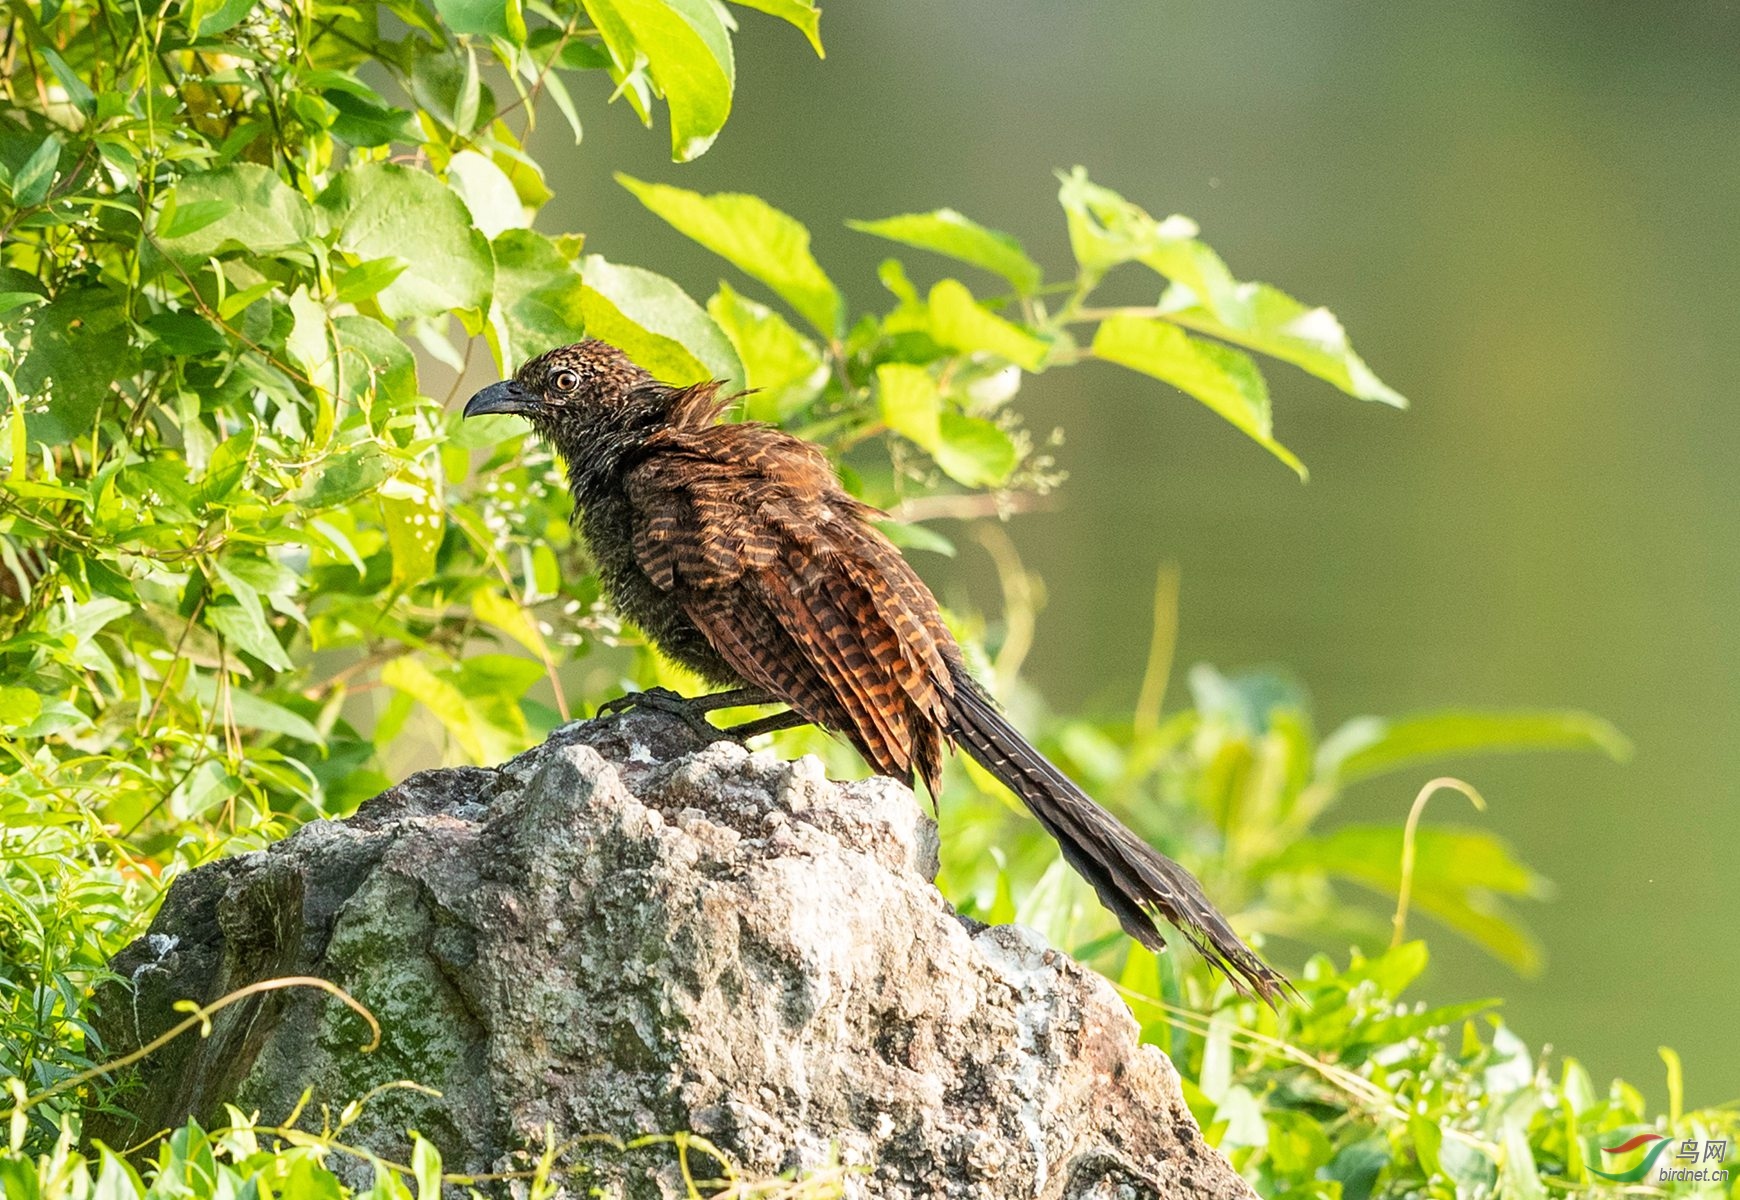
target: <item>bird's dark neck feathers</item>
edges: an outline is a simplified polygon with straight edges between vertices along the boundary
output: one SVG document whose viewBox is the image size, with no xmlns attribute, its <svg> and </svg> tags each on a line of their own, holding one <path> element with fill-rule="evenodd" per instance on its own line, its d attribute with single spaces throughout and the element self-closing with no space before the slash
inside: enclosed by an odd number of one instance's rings
<svg viewBox="0 0 1740 1200">
<path fill-rule="evenodd" d="M 559 413 L 545 423 L 548 427 L 540 430 L 565 463 L 570 489 L 578 506 L 583 509 L 621 493 L 624 473 L 642 457 L 648 438 L 668 426 L 670 388 L 652 384 L 635 390 L 618 402 L 572 418 Z"/>
</svg>

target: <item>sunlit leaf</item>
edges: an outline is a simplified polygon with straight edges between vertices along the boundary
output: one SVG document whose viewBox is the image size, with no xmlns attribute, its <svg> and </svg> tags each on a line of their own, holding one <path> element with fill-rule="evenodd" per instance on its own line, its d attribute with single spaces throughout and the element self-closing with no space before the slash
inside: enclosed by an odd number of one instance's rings
<svg viewBox="0 0 1740 1200">
<path fill-rule="evenodd" d="M 654 83 L 666 99 L 670 114 L 673 159 L 684 163 L 704 153 L 715 139 L 730 113 L 734 83 L 734 60 L 729 38 L 718 12 L 708 0 L 585 0 L 586 8 L 603 35 L 620 79 L 633 69 L 643 55 Z"/>
<path fill-rule="evenodd" d="M 966 353 L 985 352 L 1007 360 L 1029 371 L 1041 370 L 1050 348 L 1045 341 L 978 304 L 963 284 L 951 279 L 938 282 L 932 289 L 929 298 L 932 334 L 940 344 Z"/>
<path fill-rule="evenodd" d="M 455 310 L 485 310 L 493 285 L 493 263 L 487 238 L 473 226 L 463 201 L 430 174 L 398 165 L 374 162 L 357 165 L 339 175 L 319 198 L 335 225 L 337 245 L 361 259 L 402 258 L 410 265 L 375 297 L 383 312 L 393 318 L 443 314 Z"/>
<path fill-rule="evenodd" d="M 1008 234 L 979 225 L 952 209 L 942 209 L 930 213 L 901 215 L 872 221 L 848 221 L 851 228 L 918 248 L 925 249 L 978 266 L 1002 276 L 1020 293 L 1031 293 L 1040 287 L 1043 277 L 1041 268 L 1026 253 L 1019 242 Z"/>
<path fill-rule="evenodd" d="M 744 369 L 732 344 L 709 315 L 672 281 L 646 269 L 613 264 L 596 255 L 585 258 L 581 268 L 585 286 L 583 306 L 588 334 L 611 342 L 660 379 L 672 383 L 687 383 L 714 378 L 740 384 Z"/>
<path fill-rule="evenodd" d="M 585 328 L 582 278 L 578 270 L 546 236 L 531 230 L 511 229 L 499 234 L 492 244 L 495 261 L 495 292 L 491 318 L 504 371 L 513 369 L 531 357 L 580 339 Z"/>
<path fill-rule="evenodd" d="M 620 173 L 616 178 L 647 207 L 678 230 L 770 287 L 824 336 L 831 338 L 839 334 L 844 310 L 842 297 L 811 254 L 809 231 L 797 221 L 754 195 L 720 193 L 708 196 L 672 186 L 642 182 Z"/>
<path fill-rule="evenodd" d="M 184 176 L 169 194 L 177 214 L 196 213 L 200 217 L 187 223 L 186 233 L 159 230 L 163 249 L 178 259 L 199 260 L 225 253 L 273 254 L 304 248 L 314 233 L 315 216 L 308 202 L 268 168 L 253 163 L 237 163 L 214 171 Z M 206 215 L 217 213 L 216 219 L 204 220 Z M 172 226 L 185 219 L 178 216 Z"/>
<path fill-rule="evenodd" d="M 826 57 L 819 33 L 820 8 L 808 0 L 734 0 L 732 2 L 767 13 L 786 21 L 801 30 L 810 43 L 818 57 Z"/>
<path fill-rule="evenodd" d="M 876 369 L 879 409 L 883 422 L 891 429 L 929 451 L 934 451 L 941 440 L 942 399 L 935 380 L 924 367 L 901 363 L 882 363 Z"/>
<path fill-rule="evenodd" d="M 991 421 L 944 410 L 939 419 L 939 439 L 931 454 L 939 466 L 955 480 L 970 487 L 995 487 L 1007 482 L 1019 460 L 1018 450 L 1006 431 Z"/>
<path fill-rule="evenodd" d="M 1092 344 L 1093 355 L 1158 378 L 1195 397 L 1304 477 L 1306 473 L 1301 461 L 1272 437 L 1269 397 L 1261 374 L 1249 357 L 1223 346 L 1190 338 L 1180 329 L 1160 319 L 1116 315 L 1101 322 Z"/>
<path fill-rule="evenodd" d="M 746 415 L 753 420 L 780 421 L 796 413 L 816 398 L 827 380 L 827 366 L 818 347 L 792 327 L 778 312 L 743 296 L 724 283 L 708 302 L 706 310 L 733 345 L 742 363 L 747 387 L 756 389 L 747 399 Z"/>
</svg>

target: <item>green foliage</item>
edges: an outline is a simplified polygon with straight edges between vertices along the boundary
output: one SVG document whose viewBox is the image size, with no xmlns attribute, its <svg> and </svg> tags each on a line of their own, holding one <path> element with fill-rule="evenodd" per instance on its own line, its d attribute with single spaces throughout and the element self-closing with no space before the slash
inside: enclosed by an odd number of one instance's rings
<svg viewBox="0 0 1740 1200">
<path fill-rule="evenodd" d="M 1499 1195 L 1534 1200 L 1554 1192 L 1614 1188 L 1590 1169 L 1617 1174 L 1640 1156 L 1602 1154 L 1640 1132 L 1667 1136 L 1677 1148 L 1691 1139 L 1700 1159 L 1709 1144 L 1721 1142 L 1730 1156 L 1740 1135 L 1740 1115 L 1732 1107 L 1682 1112 L 1675 1057 L 1667 1050 L 1671 1109 L 1665 1118 L 1651 1113 L 1638 1089 L 1618 1079 L 1599 1092 L 1584 1067 L 1569 1057 L 1556 1065 L 1530 1051 L 1494 1012 L 1495 1000 L 1432 1006 L 1403 996 L 1428 963 L 1425 943 L 1407 941 L 1371 958 L 1356 953 L 1345 971 L 1337 971 L 1326 956 L 1314 956 L 1296 979 L 1305 1002 L 1273 1012 L 1244 1001 L 1209 1012 L 1178 1003 L 1173 973 L 1140 946 L 1132 950 L 1119 982 L 1149 1040 L 1167 1049 L 1183 1074 L 1186 1099 L 1210 1141 L 1226 1152 L 1262 1195 L 1352 1200 L 1370 1197 Z M 1643 1184 L 1654 1194 L 1740 1195 L 1732 1182 L 1658 1182 L 1653 1173 Z"/>
<path fill-rule="evenodd" d="M 1629 746 L 1607 722 L 1576 712 L 1438 712 L 1391 721 L 1360 717 L 1318 741 L 1302 694 L 1290 681 L 1268 672 L 1229 677 L 1201 665 L 1189 674 L 1194 707 L 1152 723 L 1034 722 L 1050 729 L 1043 748 L 1094 794 L 1115 804 L 1156 847 L 1195 866 L 1209 890 L 1243 930 L 1313 946 L 1355 943 L 1372 952 L 1390 940 L 1407 836 L 1401 823 L 1326 825 L 1348 786 L 1387 775 L 1422 777 L 1424 768 L 1451 755 L 1538 749 L 1583 750 L 1623 758 Z M 1516 859 L 1505 840 L 1485 830 L 1427 823 L 1412 834 L 1411 896 L 1414 907 L 1526 974 L 1539 970 L 1540 948 L 1505 900 L 1543 897 L 1547 882 Z M 1008 872 L 1038 865 L 1014 862 L 997 847 L 1017 844 L 1019 817 L 973 788 L 951 793 L 944 820 L 961 846 L 948 860 L 966 867 L 950 877 L 951 894 L 970 896 L 986 920 L 1016 918 L 1044 929 L 1064 944 L 1091 944 L 1116 928 L 1072 875 L 1055 873 L 1055 895 L 1041 888 L 1012 913 L 997 900 L 1009 891 Z M 1358 902 L 1372 892 L 1385 902 L 1380 910 Z"/>
<path fill-rule="evenodd" d="M 264 845 L 303 820 L 345 813 L 397 775 L 408 745 L 435 737 L 450 760 L 498 762 L 631 679 L 672 683 L 672 670 L 599 608 L 598 585 L 567 527 L 569 503 L 551 457 L 510 420 L 460 423 L 450 401 L 467 364 L 488 353 L 496 372 L 585 334 L 607 338 L 674 383 L 716 376 L 749 388 L 740 411 L 821 441 L 903 544 L 954 552 L 925 516 L 999 511 L 1058 480 L 1012 405 L 1025 376 L 1094 359 L 1115 363 L 1183 390 L 1302 474 L 1275 434 L 1269 386 L 1251 352 L 1297 366 L 1358 399 L 1403 404 L 1355 355 L 1336 319 L 1265 284 L 1240 282 L 1184 217 L 1157 220 L 1077 170 L 1061 176 L 1060 202 L 1075 260 L 1052 276 L 1014 238 L 947 209 L 851 223 L 861 233 L 936 256 L 952 271 L 919 286 L 895 257 L 882 264 L 883 310 L 852 313 L 801 222 L 759 198 L 620 179 L 648 208 L 743 274 L 704 300 L 582 238 L 532 228 L 551 187 L 526 145 L 540 113 L 582 130 L 568 80 L 598 70 L 646 123 L 662 110 L 678 161 L 704 153 L 728 120 L 735 84 L 731 10 L 711 0 L 167 0 L 29 0 L 8 9 L 0 161 L 0 1078 L 16 1077 L 0 1188 L 7 1196 L 342 1195 L 327 1169 L 344 1129 L 185 1128 L 169 1135 L 141 1175 L 106 1151 L 74 1153 L 80 1110 L 107 1097 L 75 1086 L 105 1054 L 83 1018 L 87 991 L 177 873 L 214 857 Z M 957 775 L 944 798 L 951 894 L 984 917 L 1037 924 L 1126 983 L 1153 1037 L 1176 1056 L 1209 1132 L 1267 1189 L 1317 1193 L 1537 1191 L 1536 1170 L 1581 1186 L 1594 1133 L 1647 1120 L 1632 1091 L 1605 1104 L 1494 1072 L 1517 1057 L 1496 1030 L 1450 1048 L 1433 1031 L 1472 1019 L 1472 1007 L 1412 1017 L 1395 1006 L 1424 953 L 1405 946 L 1336 974 L 1314 959 L 1303 984 L 1315 1006 L 1278 1017 L 1234 1003 L 1205 977 L 1128 951 L 1029 824 L 1014 825 L 978 777 Z M 1449 713 L 1351 724 L 1317 742 L 1298 695 L 1270 678 L 1229 679 L 1201 670 L 1193 709 L 1160 719 L 1157 690 L 1132 723 L 1030 722 L 1062 762 L 1228 900 L 1246 929 L 1280 938 L 1380 947 L 1389 924 L 1337 890 L 1347 883 L 1390 898 L 1403 884 L 1401 827 L 1321 827 L 1343 788 L 1445 754 L 1497 749 L 1624 749 L 1617 733 L 1585 715 Z M 1413 836 L 1412 894 L 1416 907 L 1523 969 L 1539 954 L 1501 898 L 1539 895 L 1543 883 L 1490 834 L 1431 824 Z M 1001 629 L 961 613 L 959 628 L 1010 691 L 1025 614 L 1012 602 Z M 422 1141 L 412 1164 L 381 1164 L 373 1196 L 432 1195 L 439 1157 Z M 820 55 L 819 11 L 807 0 L 743 0 L 797 27 Z M 1095 306 L 1101 281 L 1120 268 L 1145 280 L 1153 305 Z M 838 1180 L 769 1185 L 810 1196 Z M 1200 1029 L 1178 1007 L 1216 1014 Z"/>
<path fill-rule="evenodd" d="M 9 1200 L 240 1200 L 278 1196 L 288 1200 L 437 1200 L 460 1189 L 467 1195 L 497 1194 L 506 1185 L 531 1200 L 553 1200 L 587 1177 L 587 1167 L 564 1159 L 578 1147 L 550 1145 L 524 1153 L 525 1165 L 484 1177 L 446 1173 L 438 1147 L 414 1132 L 409 1163 L 387 1161 L 346 1144 L 346 1131 L 361 1113 L 367 1098 L 350 1104 L 318 1133 L 287 1126 L 268 1126 L 228 1105 L 225 1126 L 208 1131 L 195 1120 L 156 1139 L 144 1164 L 101 1145 L 82 1152 L 69 1130 L 62 1130 L 49 1150 L 34 1156 L 23 1152 L 17 1138 L 0 1156 L 0 1195 Z M 832 1200 L 843 1195 L 847 1170 L 837 1166 L 761 1180 L 743 1177 L 725 1154 L 697 1134 L 650 1135 L 623 1142 L 600 1138 L 586 1146 L 592 1156 L 609 1155 L 627 1165 L 675 1159 L 691 1200 Z M 343 1181 L 359 1173 L 373 1178 L 369 1187 L 351 1187 Z M 353 1169 L 340 1174 L 345 1159 Z"/>
</svg>

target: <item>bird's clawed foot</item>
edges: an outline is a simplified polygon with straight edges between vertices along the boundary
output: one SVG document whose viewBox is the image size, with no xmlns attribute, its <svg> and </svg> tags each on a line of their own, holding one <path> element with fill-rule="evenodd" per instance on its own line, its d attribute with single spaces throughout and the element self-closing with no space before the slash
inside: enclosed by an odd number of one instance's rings
<svg viewBox="0 0 1740 1200">
<path fill-rule="evenodd" d="M 637 692 L 631 692 L 599 705 L 598 716 L 613 715 L 637 709 L 644 709 L 669 715 L 681 721 L 706 743 L 722 740 L 733 740 L 732 735 L 708 722 L 704 715 L 715 707 L 708 704 L 709 696 L 690 700 L 665 687 L 654 687 Z"/>
<path fill-rule="evenodd" d="M 716 727 L 704 718 L 706 714 L 719 709 L 762 706 L 780 703 L 778 699 L 758 689 L 743 688 L 687 699 L 667 688 L 655 687 L 638 692 L 626 694 L 599 706 L 598 715 L 610 715 L 638 708 L 645 708 L 670 715 L 683 722 L 706 743 L 727 740 L 741 744 L 758 735 L 800 726 L 808 723 L 802 716 L 790 710 L 725 728 Z"/>
</svg>

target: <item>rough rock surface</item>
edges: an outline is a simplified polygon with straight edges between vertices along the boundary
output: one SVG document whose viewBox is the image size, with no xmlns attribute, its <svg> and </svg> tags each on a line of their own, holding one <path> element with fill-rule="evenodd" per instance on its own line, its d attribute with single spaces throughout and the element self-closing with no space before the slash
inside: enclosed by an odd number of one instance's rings
<svg viewBox="0 0 1740 1200">
<path fill-rule="evenodd" d="M 957 916 L 935 890 L 936 830 L 908 790 L 889 780 L 830 784 L 813 758 L 789 762 L 723 742 L 703 747 L 678 721 L 641 712 L 562 728 L 547 743 L 495 770 L 457 768 L 419 773 L 343 821 L 314 822 L 268 850 L 212 864 L 178 879 L 150 931 L 117 957 L 102 1030 L 111 1053 L 143 1043 L 179 1019 L 176 1000 L 210 1001 L 254 980 L 316 974 L 347 988 L 381 1019 L 384 1043 L 364 1056 L 365 1024 L 340 1003 L 313 989 L 268 993 L 222 1011 L 209 1038 L 183 1037 L 144 1063 L 125 1118 L 93 1119 L 90 1135 L 120 1146 L 187 1117 L 220 1118 L 225 1100 L 279 1123 L 312 1088 L 303 1126 L 377 1086 L 412 1079 L 441 1094 L 391 1088 L 373 1096 L 344 1139 L 403 1162 L 408 1127 L 437 1143 L 450 1170 L 482 1173 L 524 1167 L 519 1149 L 598 1133 L 700 1132 L 757 1175 L 838 1162 L 866 1167 L 845 1177 L 846 1194 L 883 1197 L 1252 1197 L 1251 1189 L 1200 1137 L 1166 1056 L 1137 1042 L 1134 1022 L 1109 985 L 1017 926 L 985 927 Z M 570 1155 L 586 1164 L 569 1195 L 682 1196 L 674 1153 L 667 1144 L 622 1153 L 589 1143 Z"/>
</svg>

